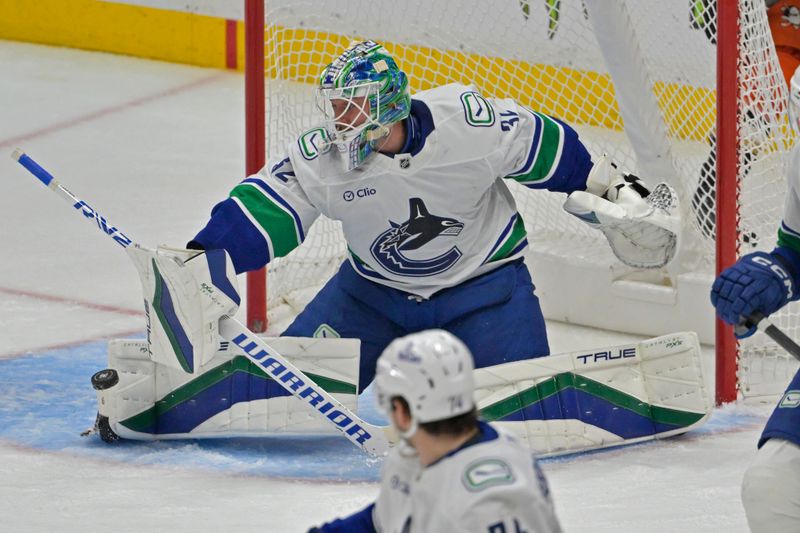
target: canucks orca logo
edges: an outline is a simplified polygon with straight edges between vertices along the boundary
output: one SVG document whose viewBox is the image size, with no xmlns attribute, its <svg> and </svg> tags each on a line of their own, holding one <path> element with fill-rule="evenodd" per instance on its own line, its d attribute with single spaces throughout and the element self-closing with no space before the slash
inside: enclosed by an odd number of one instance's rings
<svg viewBox="0 0 800 533">
<path fill-rule="evenodd" d="M 406 222 L 399 224 L 390 221 L 391 228 L 378 236 L 370 248 L 372 256 L 388 271 L 403 276 L 432 276 L 447 270 L 455 264 L 463 254 L 455 245 L 442 254 L 429 259 L 415 260 L 406 257 L 402 252 L 420 249 L 435 238 L 442 236 L 457 236 L 465 224 L 454 219 L 430 214 L 420 198 L 409 198 L 410 217 Z"/>
</svg>

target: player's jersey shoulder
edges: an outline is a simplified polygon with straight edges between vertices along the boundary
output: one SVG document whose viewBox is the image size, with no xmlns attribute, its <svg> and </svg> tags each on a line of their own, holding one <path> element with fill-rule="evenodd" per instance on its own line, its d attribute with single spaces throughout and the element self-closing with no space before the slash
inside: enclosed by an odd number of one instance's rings
<svg viewBox="0 0 800 533">
<path fill-rule="evenodd" d="M 451 159 L 471 160 L 487 155 L 497 149 L 504 141 L 508 129 L 502 126 L 503 116 L 510 108 L 516 116 L 516 105 L 510 100 L 499 100 L 486 97 L 473 87 L 461 84 L 453 83 L 424 91 L 414 95 L 413 99 L 422 103 L 428 108 L 439 139 L 448 140 L 448 152 Z M 469 142 L 458 142 L 459 139 L 469 139 Z"/>
<path fill-rule="evenodd" d="M 518 459 L 525 456 L 524 465 L 526 469 L 529 465 L 527 458 L 529 454 L 512 434 L 504 432 L 487 423 L 483 423 L 481 427 L 484 436 L 483 441 L 470 448 L 464 450 L 464 457 L 461 461 L 462 471 L 462 478 L 467 489 L 477 491 L 498 484 L 502 481 L 510 481 L 510 477 L 513 477 L 513 470 L 518 467 Z M 495 465 L 489 468 L 482 468 L 482 465 Z"/>
<path fill-rule="evenodd" d="M 345 171 L 341 154 L 330 142 L 329 134 L 325 126 L 319 125 L 310 128 L 304 131 L 288 144 L 287 154 L 299 182 L 305 187 L 311 187 L 322 184 L 325 180 L 329 180 L 338 175 L 343 175 Z"/>
<path fill-rule="evenodd" d="M 546 492 L 541 488 L 530 451 L 509 435 L 501 433 L 489 424 L 481 423 L 481 433 L 479 437 L 424 469 L 419 476 L 413 495 L 419 510 L 425 506 L 420 502 L 432 500 L 437 502 L 437 510 L 419 511 L 418 517 L 420 523 L 431 526 L 448 520 L 459 526 L 459 530 L 474 530 L 478 526 L 488 531 L 500 530 L 504 520 L 510 517 L 524 525 L 532 526 L 543 521 L 553 521 L 553 512 Z M 557 531 L 557 528 L 533 528 L 538 531 Z"/>
<path fill-rule="evenodd" d="M 522 447 L 515 437 L 499 430 L 487 423 L 481 423 L 481 435 L 478 441 L 464 447 L 442 461 L 442 470 L 449 473 L 441 478 L 444 483 L 448 479 L 459 479 L 462 491 L 473 494 L 517 483 L 531 467 L 530 452 Z M 448 491 L 455 496 L 460 491 Z"/>
<path fill-rule="evenodd" d="M 508 104 L 506 100 L 498 101 L 485 97 L 475 87 L 456 83 L 453 83 L 437 87 L 415 94 L 413 98 L 424 102 L 430 109 L 437 126 L 451 120 L 462 127 L 479 128 L 491 128 L 497 124 L 498 118 L 498 104 L 504 106 Z"/>
<path fill-rule="evenodd" d="M 329 135 L 325 127 L 321 126 L 315 126 L 299 134 L 295 142 L 290 144 L 289 148 L 293 161 L 298 160 L 296 164 L 300 164 L 300 161 L 314 161 L 330 150 Z"/>
</svg>

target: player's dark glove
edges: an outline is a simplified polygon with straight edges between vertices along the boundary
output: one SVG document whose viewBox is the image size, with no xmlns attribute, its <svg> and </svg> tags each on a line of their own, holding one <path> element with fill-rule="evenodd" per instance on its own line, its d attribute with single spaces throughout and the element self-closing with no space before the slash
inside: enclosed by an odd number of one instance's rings
<svg viewBox="0 0 800 533">
<path fill-rule="evenodd" d="M 756 252 L 742 257 L 732 266 L 723 271 L 713 284 L 711 291 L 711 300 L 716 309 L 717 315 L 724 321 L 733 325 L 739 324 L 754 312 L 759 312 L 767 316 L 778 310 L 795 297 L 796 291 L 793 272 L 785 259 L 776 254 Z M 743 332 L 737 333 L 737 338 L 744 338 L 753 334 L 757 328 L 753 326 Z"/>
</svg>

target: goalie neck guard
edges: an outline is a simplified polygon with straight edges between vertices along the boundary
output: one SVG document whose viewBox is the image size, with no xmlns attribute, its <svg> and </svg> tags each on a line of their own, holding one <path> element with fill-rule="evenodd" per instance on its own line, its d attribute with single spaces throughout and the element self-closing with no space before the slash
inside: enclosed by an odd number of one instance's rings
<svg viewBox="0 0 800 533">
<path fill-rule="evenodd" d="M 381 45 L 373 41 L 353 42 L 347 49 L 322 71 L 317 92 L 317 106 L 325 117 L 325 125 L 332 143 L 345 155 L 348 170 L 355 168 L 364 162 L 374 149 L 373 142 L 388 135 L 390 125 L 406 118 L 410 112 L 411 102 L 407 76 Z"/>
<path fill-rule="evenodd" d="M 448 332 L 441 330 L 429 330 L 396 339 L 389 345 L 378 360 L 374 384 L 379 407 L 391 418 L 392 398 L 401 397 L 408 403 L 413 426 L 402 435 L 407 438 L 415 432 L 418 424 L 448 419 L 471 411 L 475 408 L 473 375 L 474 365 L 472 355 L 463 342 Z"/>
</svg>

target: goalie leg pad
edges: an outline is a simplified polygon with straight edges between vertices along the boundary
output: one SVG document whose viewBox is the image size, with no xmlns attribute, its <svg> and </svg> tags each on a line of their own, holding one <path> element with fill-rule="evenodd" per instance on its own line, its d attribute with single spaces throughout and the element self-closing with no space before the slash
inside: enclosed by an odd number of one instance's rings
<svg viewBox="0 0 800 533">
<path fill-rule="evenodd" d="M 214 358 L 192 375 L 175 368 L 154 363 L 149 357 L 145 340 L 114 340 L 109 343 L 109 366 L 118 372 L 119 384 L 97 392 L 99 413 L 108 418 L 111 429 L 122 438 L 141 440 L 251 436 L 263 436 L 276 433 L 328 433 L 333 431 L 306 402 L 288 394 L 284 387 L 273 381 L 259 368 L 248 360 L 240 349 L 231 343 L 222 343 Z M 356 385 L 358 380 L 359 342 L 354 339 L 315 339 L 282 337 L 266 339 L 289 360 L 354 412 L 357 404 Z"/>
<path fill-rule="evenodd" d="M 555 355 L 475 370 L 476 397 L 481 415 L 518 435 L 537 454 L 548 457 L 655 439 L 682 433 L 702 425 L 711 413 L 711 401 L 703 375 L 697 336 L 693 333 L 677 333 L 633 344 Z"/>
</svg>

